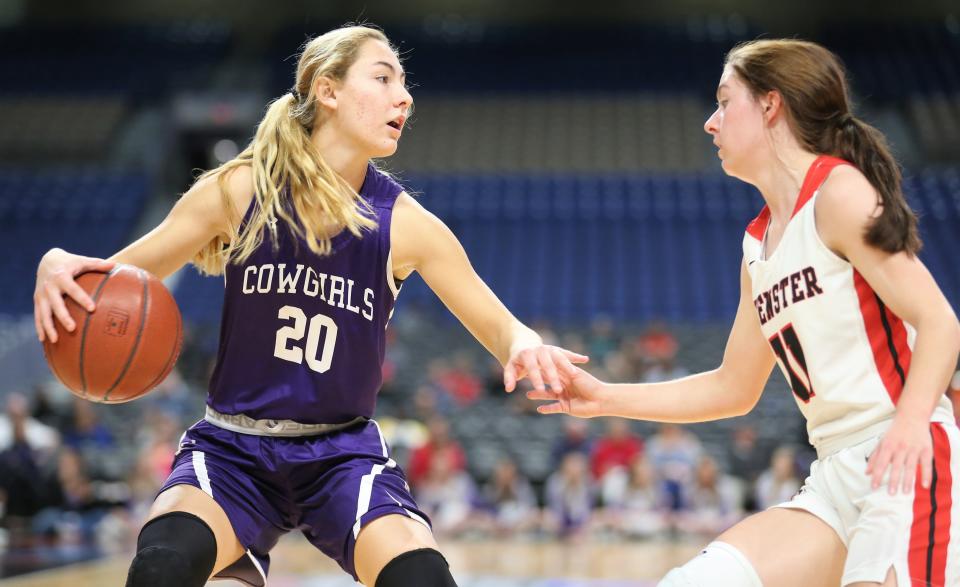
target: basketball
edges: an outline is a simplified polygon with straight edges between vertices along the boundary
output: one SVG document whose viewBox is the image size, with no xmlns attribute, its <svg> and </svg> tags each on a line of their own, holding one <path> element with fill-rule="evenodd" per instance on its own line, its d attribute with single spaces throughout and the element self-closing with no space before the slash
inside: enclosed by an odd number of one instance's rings
<svg viewBox="0 0 960 587">
<path fill-rule="evenodd" d="M 182 337 L 181 316 L 175 300 L 160 280 L 148 272 L 133 266 L 118 264 L 110 273 L 90 272 L 78 276 L 76 281 L 91 297 L 96 305 L 95 312 L 89 313 L 69 297 L 65 298 L 66 307 L 77 325 L 72 333 L 58 327 L 58 342 L 44 341 L 44 351 L 49 366 L 58 379 L 77 396 L 92 401 L 104 403 L 122 403 L 141 397 L 157 385 L 169 374 L 180 352 Z"/>
</svg>

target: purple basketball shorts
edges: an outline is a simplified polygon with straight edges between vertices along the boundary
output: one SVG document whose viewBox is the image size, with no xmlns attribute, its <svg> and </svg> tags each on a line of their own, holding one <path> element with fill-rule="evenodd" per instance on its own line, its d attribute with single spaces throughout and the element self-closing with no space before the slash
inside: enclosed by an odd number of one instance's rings
<svg viewBox="0 0 960 587">
<path fill-rule="evenodd" d="M 376 421 L 370 420 L 330 434 L 298 437 L 259 436 L 233 432 L 202 420 L 186 431 L 182 437 L 171 474 L 160 491 L 179 484 L 192 485 L 211 495 L 226 513 L 240 542 L 247 550 L 246 556 L 218 574 L 217 578 L 234 578 L 256 587 L 265 585 L 269 562 L 269 552 L 283 534 L 299 529 L 312 544 L 334 560 L 356 579 L 353 554 L 356 540 L 361 528 L 376 518 L 392 514 L 403 515 L 430 526 L 427 516 L 417 508 L 402 470 L 388 455 L 387 447 Z"/>
</svg>

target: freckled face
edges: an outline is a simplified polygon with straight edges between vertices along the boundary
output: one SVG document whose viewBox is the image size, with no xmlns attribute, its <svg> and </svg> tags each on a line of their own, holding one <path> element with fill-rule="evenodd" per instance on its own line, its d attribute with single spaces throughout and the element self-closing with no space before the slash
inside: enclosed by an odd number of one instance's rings
<svg viewBox="0 0 960 587">
<path fill-rule="evenodd" d="M 396 151 L 401 132 L 413 100 L 405 85 L 405 74 L 397 57 L 388 45 L 378 40 L 369 40 L 360 49 L 356 60 L 349 68 L 345 78 L 336 90 L 337 102 L 335 116 L 339 131 L 349 139 L 361 146 L 361 150 L 368 152 L 370 157 L 383 157 L 391 155 Z"/>
</svg>

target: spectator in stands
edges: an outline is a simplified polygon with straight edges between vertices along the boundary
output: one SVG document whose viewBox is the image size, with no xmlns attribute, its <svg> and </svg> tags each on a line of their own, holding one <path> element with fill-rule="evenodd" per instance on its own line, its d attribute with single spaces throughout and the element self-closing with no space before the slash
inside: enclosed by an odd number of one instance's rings
<svg viewBox="0 0 960 587">
<path fill-rule="evenodd" d="M 702 456 L 696 466 L 695 472 L 684 508 L 676 516 L 676 526 L 680 531 L 694 534 L 715 535 L 730 527 L 743 517 L 741 486 L 736 480 L 723 473 L 714 459 L 709 456 Z"/>
<path fill-rule="evenodd" d="M 427 442 L 412 451 L 408 468 L 408 476 L 411 486 L 416 487 L 425 480 L 433 466 L 433 460 L 443 459 L 453 471 L 460 472 L 466 468 L 466 456 L 463 449 L 457 441 L 450 436 L 450 423 L 444 417 L 435 417 L 428 424 L 429 434 Z"/>
<path fill-rule="evenodd" d="M 760 474 L 756 481 L 755 488 L 755 497 L 756 509 L 761 510 L 789 501 L 800 489 L 801 482 L 796 473 L 795 451 L 790 446 L 781 446 L 776 449 L 771 458 L 769 468 Z"/>
<path fill-rule="evenodd" d="M 668 497 L 664 486 L 649 461 L 641 452 L 633 457 L 627 468 L 611 470 L 604 478 L 601 489 L 604 507 L 600 516 L 603 525 L 629 538 L 648 538 L 656 536 L 667 529 L 669 522 L 669 508 Z"/>
<path fill-rule="evenodd" d="M 589 434 L 589 423 L 584 420 L 573 418 L 565 418 L 563 424 L 563 435 L 556 440 L 551 452 L 551 460 L 554 468 L 559 468 L 566 455 L 574 452 L 589 456 L 592 452 L 593 442 Z"/>
<path fill-rule="evenodd" d="M 8 395 L 6 406 L 6 413 L 0 416 L 0 450 L 5 450 L 11 447 L 17 440 L 17 435 L 21 434 L 24 441 L 34 450 L 50 451 L 57 448 L 60 443 L 60 436 L 55 429 L 40 422 L 29 415 L 28 401 L 24 395 L 16 391 Z M 22 430 L 17 430 L 18 425 Z"/>
<path fill-rule="evenodd" d="M 414 493 L 421 508 L 429 515 L 432 522 L 433 531 L 439 536 L 448 537 L 456 537 L 470 530 L 472 526 L 474 504 L 477 500 L 476 489 L 471 478 L 466 472 L 458 454 L 450 450 L 440 450 L 432 454 L 429 463 L 429 469 L 426 474 L 414 487 Z"/>
<path fill-rule="evenodd" d="M 751 511 L 757 509 L 754 492 L 748 489 L 753 487 L 757 478 L 767 467 L 769 463 L 768 451 L 757 442 L 757 432 L 755 426 L 750 423 L 741 423 L 733 430 L 731 442 L 727 446 L 727 454 L 728 470 L 731 475 L 741 480 L 744 488 L 744 509 Z"/>
<path fill-rule="evenodd" d="M 610 317 L 606 316 L 595 316 L 590 323 L 590 329 L 586 344 L 589 351 L 589 355 L 597 362 L 601 364 L 606 358 L 608 354 L 618 349 L 620 344 L 619 336 Z"/>
<path fill-rule="evenodd" d="M 171 416 L 178 423 L 186 423 L 202 404 L 203 394 L 194 392 L 182 376 L 180 369 L 175 366 L 167 377 L 152 391 L 144 399 L 146 404 L 150 406 L 150 411 L 162 412 Z"/>
<path fill-rule="evenodd" d="M 63 429 L 70 415 L 66 407 L 66 402 L 62 401 L 55 401 L 52 395 L 51 384 L 42 383 L 33 386 L 31 414 L 34 419 L 47 426 L 55 430 Z M 70 395 L 65 390 L 64 395 Z"/>
<path fill-rule="evenodd" d="M 591 471 L 595 479 L 601 482 L 605 475 L 613 469 L 624 469 L 632 462 L 635 457 L 643 452 L 643 439 L 631 431 L 629 421 L 621 418 L 607 418 L 607 433 L 597 439 L 593 447 L 591 458 Z"/>
<path fill-rule="evenodd" d="M 447 365 L 446 369 L 440 374 L 438 382 L 443 389 L 453 398 L 459 408 L 465 407 L 475 402 L 479 397 L 482 390 L 482 383 L 473 370 L 474 361 L 469 352 L 461 351 L 455 354 L 452 360 Z"/>
<path fill-rule="evenodd" d="M 585 537 L 590 529 L 591 516 L 595 505 L 596 489 L 591 478 L 587 456 L 580 452 L 575 451 L 565 454 L 558 470 L 547 479 L 545 490 L 546 504 L 544 526 L 556 533 L 559 537 L 576 540 Z"/>
<path fill-rule="evenodd" d="M 109 428 L 99 421 L 99 417 L 96 411 L 97 407 L 94 403 L 75 397 L 73 404 L 73 417 L 67 429 L 63 435 L 63 443 L 77 451 L 82 452 L 89 448 L 98 449 L 108 449 L 114 445 L 114 437 Z"/>
<path fill-rule="evenodd" d="M 660 426 L 659 432 L 650 438 L 647 444 L 647 455 L 659 478 L 664 481 L 671 509 L 676 510 L 683 509 L 694 473 L 696 467 L 702 456 L 702 445 L 695 435 L 674 424 L 665 423 Z"/>
<path fill-rule="evenodd" d="M 57 474 L 59 482 L 59 499 L 55 502 L 60 514 L 46 518 L 54 524 L 61 540 L 69 543 L 88 544 L 95 543 L 96 528 L 102 518 L 110 508 L 124 504 L 129 497 L 122 485 L 94 481 L 90 476 L 84 461 L 75 449 L 65 446 L 59 453 Z"/>
<path fill-rule="evenodd" d="M 656 320 L 649 323 L 640 335 L 636 338 L 635 343 L 640 352 L 642 357 L 649 361 L 655 361 L 663 358 L 676 356 L 679 349 L 679 344 L 675 336 L 667 325 L 662 320 Z"/>
<path fill-rule="evenodd" d="M 488 483 L 484 487 L 482 493 L 485 526 L 497 537 L 510 537 L 530 532 L 536 528 L 540 520 L 540 514 L 535 493 L 529 481 L 520 472 L 516 464 L 512 459 L 505 457 L 498 462 Z"/>
<path fill-rule="evenodd" d="M 0 454 L 0 522 L 7 532 L 10 546 L 16 548 L 31 545 L 32 537 L 30 518 L 55 502 L 58 491 L 54 458 L 57 440 L 56 435 L 29 417 L 25 398 L 20 393 L 12 393 L 8 399 L 6 416 L 4 423 L 8 428 L 10 437 Z"/>
<path fill-rule="evenodd" d="M 641 380 L 646 383 L 652 383 L 685 377 L 689 372 L 681 366 L 676 364 L 676 357 L 679 350 L 679 344 L 672 332 L 661 322 L 653 322 L 638 339 L 636 344 L 639 348 L 643 361 L 643 372 Z"/>
<path fill-rule="evenodd" d="M 98 410 L 102 410 L 105 406 L 74 397 L 72 418 L 63 434 L 63 444 L 75 451 L 83 461 L 86 474 L 98 480 L 115 479 L 124 472 L 119 461 L 109 458 L 116 447 L 113 432 L 101 422 Z"/>
</svg>

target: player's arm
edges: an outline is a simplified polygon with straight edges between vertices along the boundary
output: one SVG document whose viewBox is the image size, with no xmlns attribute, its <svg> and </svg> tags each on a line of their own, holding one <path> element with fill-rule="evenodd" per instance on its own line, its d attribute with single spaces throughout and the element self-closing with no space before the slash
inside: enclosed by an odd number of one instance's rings
<svg viewBox="0 0 960 587">
<path fill-rule="evenodd" d="M 542 413 L 567 413 L 580 417 L 616 416 L 663 422 L 686 423 L 707 421 L 743 415 L 752 410 L 761 395 L 775 362 L 773 352 L 762 334 L 757 313 L 752 301 L 750 279 L 746 267 L 741 265 L 741 295 L 737 313 L 725 350 L 721 365 L 716 369 L 671 381 L 647 384 L 610 384 L 601 382 L 579 368 L 566 369 L 563 375 L 566 385 L 559 398 L 536 392 L 527 393 L 531 399 L 553 401 L 537 408 Z"/>
<path fill-rule="evenodd" d="M 182 196 L 163 221 L 155 228 L 105 261 L 73 254 L 60 249 L 53 249 L 44 255 L 38 267 L 34 299 L 35 320 L 38 336 L 42 342 L 46 335 L 55 343 L 57 336 L 53 316 L 68 330 L 72 331 L 75 326 L 66 309 L 63 296 L 68 295 L 91 312 L 94 308 L 93 300 L 73 281 L 76 275 L 91 270 L 107 271 L 116 263 L 130 264 L 144 269 L 163 279 L 190 261 L 195 254 L 214 239 L 229 240 L 230 227 L 239 225 L 240 213 L 249 203 L 253 195 L 252 175 L 249 167 L 240 167 L 229 173 L 227 179 L 230 207 L 226 205 L 215 176 L 201 180 Z"/>
<path fill-rule="evenodd" d="M 570 360 L 584 362 L 586 357 L 543 344 L 540 336 L 516 319 L 475 272 L 461 244 L 445 224 L 404 192 L 398 199 L 393 210 L 391 240 L 394 275 L 400 280 L 416 270 L 446 306 L 487 350 L 505 367 L 505 388 L 511 392 L 516 380 L 528 376 L 535 387 L 542 389 L 544 380 L 553 387 L 560 386 L 555 363 Z"/>
<path fill-rule="evenodd" d="M 895 424 L 897 428 L 909 428 L 919 435 L 923 444 L 929 444 L 928 424 L 935 406 L 946 389 L 955 368 L 960 345 L 960 325 L 952 308 L 926 267 L 919 259 L 904 252 L 891 254 L 869 245 L 863 237 L 873 217 L 879 213 L 877 193 L 860 171 L 848 166 L 835 168 L 821 190 L 816 203 L 816 215 L 818 231 L 825 244 L 835 252 L 849 261 L 891 311 L 916 329 L 917 336 L 904 388 L 897 405 Z M 905 437 L 893 439 L 900 431 L 884 439 L 903 444 L 899 448 L 883 444 L 873 455 L 883 460 L 889 453 L 884 451 L 917 450 L 908 448 L 912 441 Z M 912 486 L 914 468 L 906 466 L 903 479 L 905 490 Z M 885 467 L 875 468 L 873 457 L 871 463 L 877 485 Z M 926 482 L 930 479 L 929 458 L 922 458 Z M 900 478 L 899 472 L 891 476 L 891 487 Z M 919 453 L 907 455 L 916 462 Z"/>
</svg>

